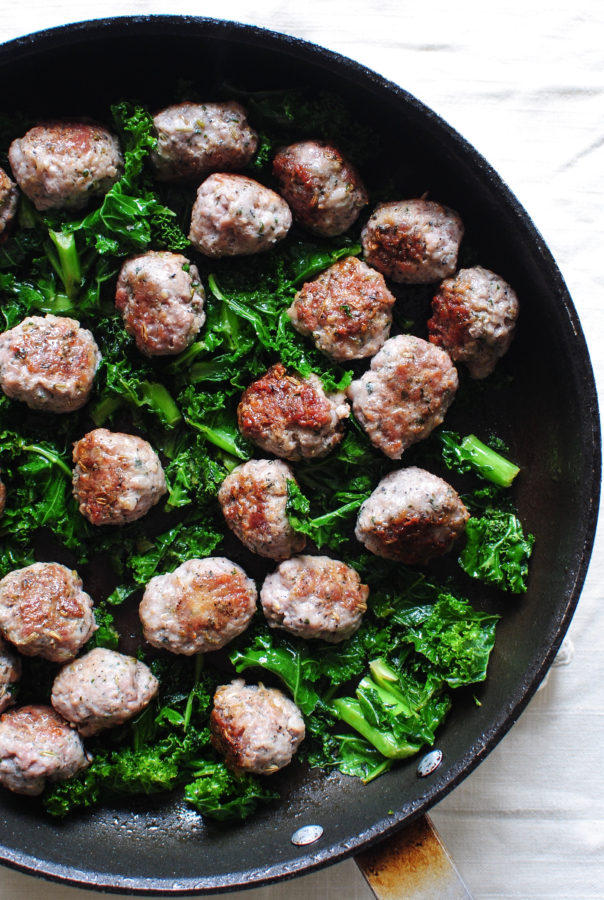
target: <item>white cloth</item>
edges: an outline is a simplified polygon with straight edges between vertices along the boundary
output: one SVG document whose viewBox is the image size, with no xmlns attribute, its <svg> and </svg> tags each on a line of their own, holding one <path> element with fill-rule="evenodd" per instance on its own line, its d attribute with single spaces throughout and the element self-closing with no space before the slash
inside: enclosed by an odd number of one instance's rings
<svg viewBox="0 0 604 900">
<path fill-rule="evenodd" d="M 455 127 L 486 157 L 512 189 L 540 229 L 564 275 L 583 323 L 600 389 L 604 383 L 603 217 L 604 185 L 604 4 L 599 0 L 472 0 L 407 3 L 402 0 L 309 0 L 296 5 L 289 0 L 223 0 L 219 5 L 201 0 L 45 0 L 0 3 L 0 40 L 71 21 L 132 13 L 186 13 L 220 17 L 264 26 L 319 43 L 365 64 L 411 91 Z M 603 757 L 604 663 L 600 645 L 604 622 L 601 582 L 604 568 L 604 545 L 600 535 L 579 608 L 570 630 L 576 653 L 570 664 L 556 669 L 510 733 L 475 773 L 432 811 L 432 817 L 476 900 L 595 900 L 604 898 L 604 774 Z M 372 896 L 351 860 L 313 875 L 235 896 L 255 900 L 365 900 Z M 102 896 L 40 881 L 0 867 L 0 900 L 86 900 Z"/>
</svg>

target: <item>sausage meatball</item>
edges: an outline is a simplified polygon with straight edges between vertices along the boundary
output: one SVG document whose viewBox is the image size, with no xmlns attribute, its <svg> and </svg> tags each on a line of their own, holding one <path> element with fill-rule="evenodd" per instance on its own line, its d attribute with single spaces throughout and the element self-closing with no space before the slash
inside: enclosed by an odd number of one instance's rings
<svg viewBox="0 0 604 900">
<path fill-rule="evenodd" d="M 340 362 L 373 356 L 388 338 L 392 322 L 392 309 L 395 299 L 386 286 L 383 276 L 354 257 L 349 257 L 334 264 L 312 281 L 304 284 L 296 296 L 288 314 L 295 329 L 303 335 L 312 338 L 316 346 L 334 361 Z"/>
<path fill-rule="evenodd" d="M 222 103 L 199 103 L 185 102 L 167 107 L 154 116 L 154 124 L 157 137 L 157 145 L 151 156 L 159 180 L 178 180 L 199 181 L 211 172 L 236 170 L 244 167 L 255 153 L 258 141 L 256 132 L 248 126 L 246 110 L 238 103 L 233 101 Z"/>
<path fill-rule="evenodd" d="M 74 444 L 73 455 L 73 493 L 79 504 L 79 511 L 94 525 L 120 525 L 134 521 L 145 515 L 160 499 L 167 489 L 163 470 L 159 458 L 149 443 L 139 437 L 98 428 L 88 433 Z"/>
<path fill-rule="evenodd" d="M 279 690 L 261 685 L 246 685 L 243 679 L 236 679 L 229 684 L 218 687 L 214 697 L 214 706 L 210 718 L 211 740 L 217 751 L 225 756 L 227 764 L 232 770 L 263 775 L 272 774 L 289 764 L 305 736 L 305 727 L 302 715 L 297 706 Z"/>
<path fill-rule="evenodd" d="M 3 236 L 13 220 L 17 210 L 18 204 L 18 191 L 17 187 L 4 170 L 0 167 L 0 238 Z"/>
<path fill-rule="evenodd" d="M 21 676 L 21 662 L 17 653 L 0 637 L 0 713 L 13 703 L 12 689 Z"/>
<path fill-rule="evenodd" d="M 79 409 L 87 402 L 92 388 L 94 377 L 101 361 L 101 354 L 91 332 L 81 327 L 75 319 L 50 315 L 44 317 L 34 316 L 25 318 L 21 323 L 0 335 L 0 386 L 5 394 L 12 399 L 22 401 L 30 408 L 57 413 L 67 413 Z"/>
<path fill-rule="evenodd" d="M 0 518 L 4 511 L 6 504 L 6 495 L 7 497 L 6 487 L 3 481 L 0 478 Z"/>
<path fill-rule="evenodd" d="M 362 230 L 361 237 L 364 254 L 368 263 L 396 282 L 419 284 L 437 281 L 450 275 L 455 271 L 459 247 L 463 234 L 463 223 L 455 211 L 436 202 L 420 199 L 381 203 L 375 210 Z"/>
<path fill-rule="evenodd" d="M 360 508 L 355 531 L 356 537 L 371 552 L 380 557 L 411 565 L 423 565 L 449 551 L 455 542 L 464 531 L 469 513 L 456 491 L 444 480 L 420 468 L 410 467 L 392 472 L 382 479 L 374 491 Z"/>
<path fill-rule="evenodd" d="M 282 363 L 271 367 L 265 375 L 251 384 L 244 393 L 237 409 L 239 428 L 242 434 L 266 451 L 293 461 L 305 458 L 321 457 L 327 455 L 342 439 L 344 432 L 343 422 L 350 415 L 350 409 L 342 392 L 326 394 L 319 378 L 312 373 L 307 379 L 298 374 L 288 374 Z"/>
<path fill-rule="evenodd" d="M 269 249 L 277 242 L 285 238 L 291 225 L 291 213 L 286 203 L 278 194 L 254 180 L 242 175 L 224 174 L 212 174 L 200 185 L 192 211 L 189 238 L 193 245 L 203 254 L 210 257 L 219 257 L 255 254 Z"/>
<path fill-rule="evenodd" d="M 454 278 L 444 279 L 432 302 L 433 315 L 428 324 L 430 341 L 446 350 L 453 360 L 465 363 L 472 377 L 478 379 L 488 376 L 494 369 L 497 362 L 507 351 L 511 343 L 518 314 L 518 302 L 516 294 L 507 282 L 490 270 L 478 266 L 460 270 Z"/>
<path fill-rule="evenodd" d="M 0 630 L 6 639 L 16 646 L 21 653 L 27 656 L 40 656 L 53 662 L 66 662 L 72 660 L 97 628 L 94 617 L 92 598 L 82 590 L 82 581 L 77 573 L 58 563 L 36 563 L 11 572 L 0 580 Z"/>
<path fill-rule="evenodd" d="M 219 490 L 218 497 L 226 523 L 247 548 L 261 556 L 280 561 L 302 550 L 306 542 L 305 536 L 295 532 L 289 523 L 286 511 L 288 493 L 287 480 L 295 481 L 294 473 L 286 463 L 280 460 L 268 460 L 262 459 L 249 461 L 238 466 L 226 477 Z"/>
<path fill-rule="evenodd" d="M 188 560 L 171 573 L 154 577 L 147 585 L 139 610 L 145 639 L 154 646 L 175 653 L 188 655 L 220 649 L 246 629 L 256 609 L 257 593 L 255 584 L 238 565 L 224 557 Z"/>
<path fill-rule="evenodd" d="M 33 127 L 23 137 L 12 142 L 8 155 L 14 176 L 20 188 L 39 210 L 71 208 L 76 209 L 85 206 L 91 198 L 105 194 L 119 178 L 123 170 L 123 161 L 117 137 L 99 125 L 80 122 L 51 122 Z"/>
<path fill-rule="evenodd" d="M 122 315 L 126 329 L 135 339 L 137 348 L 147 356 L 155 356 L 179 354 L 191 344 L 205 320 L 204 306 L 205 294 L 201 284 L 198 269 L 180 254 L 164 251 L 151 251 L 128 259 L 122 266 L 117 283 L 115 301 L 116 307 Z"/>
<path fill-rule="evenodd" d="M 315 141 L 303 141 L 284 148 L 276 155 L 273 165 L 273 173 L 279 185 L 279 189 L 289 204 L 297 221 L 310 231 L 328 237 L 342 234 L 350 228 L 359 216 L 360 211 L 368 202 L 367 192 L 356 170 L 342 155 L 337 148 L 326 143 Z"/>
<path fill-rule="evenodd" d="M 324 556 L 303 555 L 281 563 L 275 572 L 269 575 L 265 580 L 260 594 L 262 607 L 269 625 L 274 628 L 281 628 L 302 638 L 318 638 L 331 643 L 338 643 L 352 636 L 358 629 L 367 606 L 369 588 L 361 582 L 358 572 L 341 562 Z"/>
<path fill-rule="evenodd" d="M 158 682 L 146 665 L 132 657 L 108 649 L 96 648 L 85 655 L 64 666 L 54 680 L 51 697 L 51 702 L 56 711 L 77 728 L 81 735 L 90 736 L 108 728 L 123 724 L 145 708 L 158 690 Z"/>
<path fill-rule="evenodd" d="M 18 794 L 36 796 L 42 793 L 47 782 L 61 781 L 69 778 L 88 766 L 90 762 L 78 733 L 50 706 L 30 705 L 5 712 L 0 718 L 0 784 Z"/>
<path fill-rule="evenodd" d="M 370 369 L 359 379 L 352 382 L 348 389 L 348 396 L 352 402 L 354 413 L 374 445 L 391 458 L 398 460 L 409 446 L 427 437 L 435 427 L 441 424 L 447 411 L 453 400 L 458 386 L 457 372 L 447 353 L 420 338 L 405 334 L 389 339 L 372 361 Z"/>
</svg>

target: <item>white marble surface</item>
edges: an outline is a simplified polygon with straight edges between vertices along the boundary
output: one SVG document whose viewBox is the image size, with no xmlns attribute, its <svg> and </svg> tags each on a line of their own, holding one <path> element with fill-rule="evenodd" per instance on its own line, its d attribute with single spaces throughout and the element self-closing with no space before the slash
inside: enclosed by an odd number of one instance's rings
<svg viewBox="0 0 604 900">
<path fill-rule="evenodd" d="M 365 64 L 403 86 L 433 108 L 480 150 L 511 187 L 541 230 L 564 275 L 583 322 L 599 387 L 604 384 L 604 280 L 602 275 L 604 218 L 604 6 L 600 0 L 460 0 L 434 0 L 428 5 L 400 0 L 306 0 L 298 5 L 285 1 L 222 0 L 219 5 L 202 0 L 43 0 L 1 0 L 0 5 L 0 40 L 71 21 L 130 13 L 191 13 L 262 25 L 319 43 Z M 433 818 L 476 900 L 593 900 L 604 897 L 604 791 L 603 756 L 604 664 L 602 655 L 604 546 L 599 536 L 580 605 L 569 632 L 576 652 L 568 665 L 557 667 L 512 731 L 473 775 L 432 811 Z M 258 900 L 362 900 L 371 896 L 351 860 L 319 873 L 276 886 L 235 895 Z M 0 869 L 0 900 L 76 900 L 99 895 L 36 880 L 8 869 Z"/>
</svg>

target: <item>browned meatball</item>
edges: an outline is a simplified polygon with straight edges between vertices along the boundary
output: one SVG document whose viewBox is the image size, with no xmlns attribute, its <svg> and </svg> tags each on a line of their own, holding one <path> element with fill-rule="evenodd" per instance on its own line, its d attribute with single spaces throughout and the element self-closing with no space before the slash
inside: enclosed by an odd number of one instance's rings
<svg viewBox="0 0 604 900">
<path fill-rule="evenodd" d="M 373 443 L 390 458 L 399 459 L 409 446 L 427 437 L 435 427 L 441 424 L 447 411 L 453 400 L 458 386 L 457 372 L 447 354 L 426 341 L 411 335 L 399 335 L 388 340 L 372 361 L 370 369 L 359 379 L 352 382 L 348 389 L 348 396 L 352 402 L 355 415 Z"/>
<path fill-rule="evenodd" d="M 518 302 L 516 294 L 507 282 L 490 270 L 477 266 L 472 268 L 460 270 L 455 277 L 443 281 L 432 302 L 433 316 L 428 322 L 429 340 L 447 351 L 453 360 L 465 363 L 472 377 L 478 379 L 488 376 L 494 369 L 498 360 L 506 353 L 511 343 L 518 314 Z"/>
<path fill-rule="evenodd" d="M 392 309 L 395 299 L 386 286 L 383 276 L 355 257 L 348 257 L 334 264 L 312 281 L 305 283 L 296 296 L 288 312 L 293 325 L 301 334 L 311 337 L 318 348 L 333 360 L 339 362 L 373 356 L 388 338 L 392 322 Z"/>
<path fill-rule="evenodd" d="M 17 187 L 4 170 L 0 167 L 0 239 L 2 239 L 14 218 L 18 207 L 18 191 Z"/>
<path fill-rule="evenodd" d="M 433 201 L 417 199 L 379 204 L 360 234 L 366 261 L 394 281 L 417 284 L 437 281 L 455 272 L 459 247 L 463 234 L 463 224 L 458 214 L 453 210 Z"/>
<path fill-rule="evenodd" d="M 22 654 L 29 656 L 40 656 L 54 662 L 65 662 L 71 660 L 96 630 L 92 601 L 89 595 L 82 590 L 82 581 L 77 573 L 58 563 L 35 563 L 29 566 L 11 572 L 0 581 L 0 630 L 6 639 L 16 646 Z"/>
<path fill-rule="evenodd" d="M 12 142 L 8 154 L 13 173 L 20 188 L 40 211 L 56 208 L 79 208 L 85 206 L 91 198 L 105 194 L 119 178 L 123 169 L 123 162 L 117 137 L 99 125 L 80 122 L 51 122 L 38 125 L 28 131 L 25 136 Z"/>
<path fill-rule="evenodd" d="M 199 103 L 185 102 L 167 107 L 154 116 L 154 124 L 157 136 L 157 145 L 151 156 L 159 180 L 176 180 L 199 181 L 212 171 L 229 171 L 243 168 L 255 153 L 258 141 L 256 132 L 248 126 L 245 109 L 238 103 L 232 101 L 221 103 Z"/>
<path fill-rule="evenodd" d="M 218 650 L 246 629 L 256 609 L 257 591 L 254 583 L 238 565 L 222 557 L 188 560 L 171 573 L 154 577 L 148 583 L 139 608 L 139 613 L 146 640 L 154 646 L 175 653 L 187 655 Z"/>
<path fill-rule="evenodd" d="M 241 433 L 268 452 L 293 461 L 300 459 L 325 456 L 340 442 L 344 434 L 343 421 L 351 414 L 343 393 L 326 394 L 319 378 L 312 373 L 307 379 L 297 374 L 288 374 L 282 363 L 269 368 L 267 373 L 248 387 L 244 393 L 238 407 L 238 422 Z"/>
<path fill-rule="evenodd" d="M 380 557 L 411 565 L 423 565 L 449 551 L 459 536 L 464 532 L 469 513 L 456 491 L 444 480 L 420 468 L 410 467 L 390 473 L 384 478 L 360 508 L 355 532 L 357 539 L 366 546 L 369 551 Z"/>
<path fill-rule="evenodd" d="M 88 766 L 90 762 L 80 737 L 58 713 L 49 706 L 31 705 L 8 711 L 0 717 L 0 784 L 16 793 L 29 796 L 36 796 L 42 793 L 47 782 L 61 781 L 69 778 Z"/>
<path fill-rule="evenodd" d="M 115 305 L 122 315 L 127 332 L 134 336 L 138 349 L 147 356 L 175 355 L 186 349 L 194 339 L 205 320 L 204 306 L 205 294 L 200 281 L 198 269 L 184 255 L 163 251 L 150 251 L 129 259 L 122 265 L 116 288 Z"/>
<path fill-rule="evenodd" d="M 123 724 L 146 707 L 158 690 L 158 682 L 146 665 L 132 657 L 104 648 L 98 647 L 62 668 L 53 683 L 51 701 L 56 711 L 77 728 L 81 735 L 90 736 L 108 728 Z"/>
<path fill-rule="evenodd" d="M 27 317 L 18 325 L 0 335 L 0 386 L 5 394 L 12 399 L 21 401 L 31 408 L 56 413 L 66 413 L 79 409 L 87 402 L 101 358 L 99 350 L 92 334 L 74 319 L 48 315 L 44 317 Z"/>
<path fill-rule="evenodd" d="M 0 712 L 2 712 L 13 703 L 13 690 L 14 686 L 21 676 L 21 663 L 20 658 L 15 650 L 0 637 Z"/>
<path fill-rule="evenodd" d="M 279 690 L 261 685 L 246 685 L 243 679 L 236 679 L 231 684 L 218 687 L 214 697 L 214 706 L 209 720 L 213 746 L 226 757 L 227 765 L 234 770 L 266 775 L 272 774 L 289 764 L 305 735 L 304 721 L 298 707 Z"/>
<path fill-rule="evenodd" d="M 342 562 L 323 556 L 302 555 L 281 563 L 275 572 L 265 579 L 261 592 L 261 602 L 268 624 L 274 628 L 281 628 L 302 638 L 318 638 L 331 643 L 338 643 L 352 636 L 359 628 L 366 608 L 369 588 L 362 583 L 357 572 Z"/>
<path fill-rule="evenodd" d="M 218 497 L 226 523 L 248 549 L 262 556 L 277 560 L 283 560 L 303 549 L 306 542 L 304 535 L 295 532 L 289 522 L 286 511 L 288 493 L 287 480 L 295 481 L 294 473 L 286 463 L 280 460 L 261 460 L 249 461 L 238 466 L 226 477 L 219 490 Z"/>
<path fill-rule="evenodd" d="M 305 141 L 283 148 L 274 159 L 273 173 L 279 185 L 280 191 L 288 202 L 297 221 L 309 230 L 324 236 L 333 236 L 341 234 L 350 228 L 368 201 L 368 195 L 357 171 L 334 146 L 319 141 Z"/>
<path fill-rule="evenodd" d="M 136 436 L 99 428 L 88 433 L 74 444 L 73 459 L 75 465 L 73 473 L 73 492 L 79 504 L 79 511 L 94 525 L 120 525 L 142 518 L 166 491 L 165 477 L 159 458 L 148 442 Z"/>
</svg>

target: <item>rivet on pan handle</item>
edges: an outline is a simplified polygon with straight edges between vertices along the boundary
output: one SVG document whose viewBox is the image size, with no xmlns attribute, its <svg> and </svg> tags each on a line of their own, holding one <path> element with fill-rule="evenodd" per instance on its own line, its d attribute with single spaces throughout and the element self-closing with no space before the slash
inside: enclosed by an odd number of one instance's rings
<svg viewBox="0 0 604 900">
<path fill-rule="evenodd" d="M 472 896 L 463 882 L 452 860 L 428 816 L 423 816 L 404 830 L 374 847 L 357 855 L 355 861 L 378 900 L 472 900 Z"/>
</svg>

